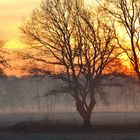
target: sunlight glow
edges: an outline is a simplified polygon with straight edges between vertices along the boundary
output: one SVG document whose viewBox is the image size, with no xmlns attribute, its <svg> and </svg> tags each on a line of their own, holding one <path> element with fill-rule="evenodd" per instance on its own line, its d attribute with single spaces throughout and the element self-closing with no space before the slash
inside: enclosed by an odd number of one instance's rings
<svg viewBox="0 0 140 140">
<path fill-rule="evenodd" d="M 20 49 L 26 47 L 26 45 L 22 43 L 19 39 L 14 38 L 14 39 L 9 40 L 6 44 L 6 47 L 9 49 Z"/>
<path fill-rule="evenodd" d="M 42 0 L 0 0 L 0 36 L 1 38 L 6 40 L 6 47 L 9 49 L 21 49 L 26 47 L 26 45 L 25 44 L 21 42 L 20 36 L 21 34 L 19 28 L 22 23 L 23 23 L 23 19 L 24 19 L 29 16 L 34 8 L 39 6 L 39 2 L 40 4 Z M 124 59 L 123 64 L 129 68 L 130 70 L 130 63 L 126 55 L 123 55 L 120 57 L 123 61 Z M 85 2 L 88 6 L 89 5 L 89 8 L 91 8 L 90 6 L 96 6 L 97 5 L 93 5 L 94 0 L 85 0 Z M 16 61 L 18 61 L 17 59 Z M 123 33 L 122 34 L 123 36 Z"/>
</svg>

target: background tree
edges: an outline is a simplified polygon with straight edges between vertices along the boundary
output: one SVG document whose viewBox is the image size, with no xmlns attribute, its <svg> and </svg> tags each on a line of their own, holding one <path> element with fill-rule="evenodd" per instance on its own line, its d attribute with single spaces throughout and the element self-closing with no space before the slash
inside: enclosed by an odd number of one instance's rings
<svg viewBox="0 0 140 140">
<path fill-rule="evenodd" d="M 5 75 L 4 72 L 4 68 L 8 66 L 9 66 L 9 65 L 6 58 L 7 51 L 6 50 L 4 47 L 5 43 L 5 41 L 1 40 L 0 41 L 0 76 L 4 76 Z"/>
<path fill-rule="evenodd" d="M 117 52 L 117 48 L 114 44 L 116 43 L 116 38 L 114 29 L 111 22 L 101 16 L 97 15 L 91 11 L 86 8 L 83 1 L 71 0 L 47 0 L 41 4 L 40 8 L 35 9 L 30 19 L 26 22 L 24 24 L 21 29 L 25 36 L 27 42 L 34 46 L 40 47 L 44 47 L 47 53 L 46 57 L 50 64 L 60 66 L 59 70 L 60 69 L 64 69 L 65 71 L 54 74 L 55 77 L 62 78 L 66 83 L 60 90 L 72 96 L 75 101 L 76 108 L 83 120 L 83 126 L 91 126 L 91 117 L 92 111 L 96 103 L 95 95 L 99 92 L 102 94 L 100 86 L 102 79 L 103 72 L 108 64 L 114 60 L 119 54 Z"/>
<path fill-rule="evenodd" d="M 117 22 L 117 25 L 123 27 L 124 29 L 124 33 L 122 34 L 127 34 L 128 37 L 124 39 L 124 43 L 123 45 L 120 39 L 118 39 L 118 43 L 120 46 L 124 51 L 128 57 L 140 81 L 140 64 L 139 60 L 140 46 L 140 4 L 139 0 L 106 0 L 104 4 L 101 4 L 100 2 L 101 7 L 115 18 Z M 128 43 L 128 42 L 129 41 L 129 46 L 128 48 L 126 44 Z M 129 40 L 127 39 L 129 38 Z"/>
</svg>

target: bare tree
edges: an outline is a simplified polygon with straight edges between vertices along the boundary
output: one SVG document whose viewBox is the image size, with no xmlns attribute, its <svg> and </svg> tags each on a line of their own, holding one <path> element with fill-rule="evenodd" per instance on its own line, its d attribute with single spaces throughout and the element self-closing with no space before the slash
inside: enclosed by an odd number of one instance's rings
<svg viewBox="0 0 140 140">
<path fill-rule="evenodd" d="M 22 31 L 25 36 L 27 42 L 34 46 L 40 47 L 44 47 L 47 53 L 45 61 L 53 65 L 57 65 L 66 70 L 54 75 L 56 77 L 61 78 L 67 83 L 59 90 L 65 92 L 72 96 L 75 101 L 76 108 L 83 120 L 83 126 L 91 126 L 91 117 L 92 111 L 96 103 L 95 94 L 101 91 L 100 86 L 101 81 L 103 73 L 107 65 L 111 62 L 118 56 L 116 43 L 116 38 L 114 29 L 111 22 L 101 16 L 97 15 L 91 11 L 86 8 L 83 1 L 71 0 L 47 0 L 40 5 L 42 6 L 34 11 L 31 17 L 21 28 Z M 36 55 L 34 58 L 38 60 Z"/>
<path fill-rule="evenodd" d="M 100 3 L 101 7 L 114 17 L 117 21 L 118 25 L 122 25 L 120 26 L 124 28 L 124 33 L 122 34 L 127 34 L 127 35 L 129 39 L 125 40 L 125 42 L 129 42 L 130 46 L 130 47 L 125 46 L 127 45 L 122 45 L 121 41 L 118 38 L 118 43 L 120 46 L 124 51 L 127 55 L 137 75 L 140 81 L 140 64 L 139 60 L 140 46 L 140 4 L 139 0 L 105 0 L 107 1 L 103 4 Z"/>
</svg>

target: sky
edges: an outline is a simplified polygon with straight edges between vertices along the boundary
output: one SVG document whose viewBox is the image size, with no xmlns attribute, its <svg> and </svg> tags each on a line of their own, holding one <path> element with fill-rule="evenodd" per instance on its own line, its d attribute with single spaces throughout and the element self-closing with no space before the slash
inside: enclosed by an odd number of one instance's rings
<svg viewBox="0 0 140 140">
<path fill-rule="evenodd" d="M 26 18 L 30 17 L 31 14 L 34 8 L 39 7 L 39 6 L 42 0 L 0 0 L 0 39 L 2 39 L 6 40 L 6 47 L 10 48 L 11 49 L 18 49 L 23 48 L 26 46 L 21 40 L 20 35 L 21 37 L 21 33 L 19 29 L 19 28 L 22 24 Z M 91 5 L 93 0 L 85 0 L 86 4 L 90 6 Z M 15 59 L 14 57 L 13 59 L 15 63 L 17 63 Z M 15 55 L 11 55 L 11 60 L 12 58 Z M 15 74 L 19 71 L 15 71 L 15 72 L 14 75 Z M 7 73 L 9 73 L 12 71 L 10 70 L 11 71 Z M 13 72 L 11 73 L 12 75 L 13 73 Z"/>
<path fill-rule="evenodd" d="M 1 39 L 5 39 L 7 42 L 7 46 L 10 48 L 19 48 L 24 46 L 20 40 L 19 38 L 20 36 L 20 32 L 19 28 L 22 23 L 26 17 L 28 17 L 31 13 L 34 8 L 38 6 L 41 1 L 42 0 L 0 0 L 0 35 Z"/>
<path fill-rule="evenodd" d="M 22 24 L 25 19 L 30 16 L 31 13 L 34 8 L 38 7 L 41 1 L 42 0 L 0 0 L 0 39 L 3 40 L 3 38 L 6 42 L 6 47 L 10 49 L 12 49 L 9 51 L 10 55 L 10 64 L 12 64 L 12 67 L 16 67 L 18 69 L 12 69 L 6 68 L 5 71 L 7 75 L 12 75 L 19 76 L 23 73 L 22 72 L 18 70 L 19 65 L 18 67 L 17 63 L 21 64 L 24 64 L 20 62 L 15 57 L 12 51 L 11 50 L 18 49 L 25 47 L 26 45 L 22 43 L 21 38 L 20 40 L 21 33 L 19 29 L 19 28 Z"/>
<path fill-rule="evenodd" d="M 0 0 L 0 37 L 3 39 L 7 40 L 7 46 L 11 48 L 19 48 L 24 46 L 19 39 L 20 33 L 19 27 L 28 16 L 29 18 L 29 16 L 34 8 L 37 7 L 38 7 L 42 0 Z M 92 0 L 85 1 L 90 5 Z"/>
<path fill-rule="evenodd" d="M 23 48 L 26 46 L 21 40 L 21 35 L 22 35 L 19 29 L 19 28 L 24 22 L 31 14 L 34 8 L 39 7 L 39 6 L 42 1 L 43 0 L 0 0 L 0 39 L 6 41 L 6 45 L 5 45 L 9 50 L 10 48 L 10 64 L 12 64 L 12 67 L 16 67 L 18 69 L 19 65 L 24 65 L 23 62 L 19 61 L 15 56 L 12 51 L 13 50 Z M 19 71 L 19 70 L 14 69 L 12 70 L 8 68 L 8 69 L 5 70 L 6 74 L 20 76 L 22 72 Z M 90 5 L 92 0 L 86 0 L 86 2 L 89 6 Z"/>
</svg>

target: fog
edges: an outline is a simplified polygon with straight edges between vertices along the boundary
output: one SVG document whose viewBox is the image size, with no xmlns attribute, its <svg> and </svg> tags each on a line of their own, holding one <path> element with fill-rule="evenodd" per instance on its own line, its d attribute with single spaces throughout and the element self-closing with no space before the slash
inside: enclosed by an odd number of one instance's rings
<svg viewBox="0 0 140 140">
<path fill-rule="evenodd" d="M 57 89 L 58 86 L 64 83 L 60 80 L 57 80 L 50 77 L 43 77 L 45 78 L 37 77 L 20 78 L 12 77 L 1 77 L 0 80 L 0 113 L 7 113 L 28 112 L 61 112 L 76 112 L 75 105 L 75 103 L 71 97 L 71 96 L 63 94 L 63 93 L 58 96 L 45 96 L 47 92 L 48 93 L 53 89 Z M 137 112 L 139 111 L 140 103 L 139 86 L 132 81 L 127 84 L 120 86 L 115 85 L 103 87 L 104 93 L 105 93 L 103 99 L 101 98 L 99 94 L 96 94 L 96 98 L 97 102 L 95 108 L 94 107 L 94 112 Z M 123 82 L 124 83 L 125 78 L 120 78 L 122 79 L 114 79 L 114 81 L 119 80 L 119 82 Z"/>
</svg>

